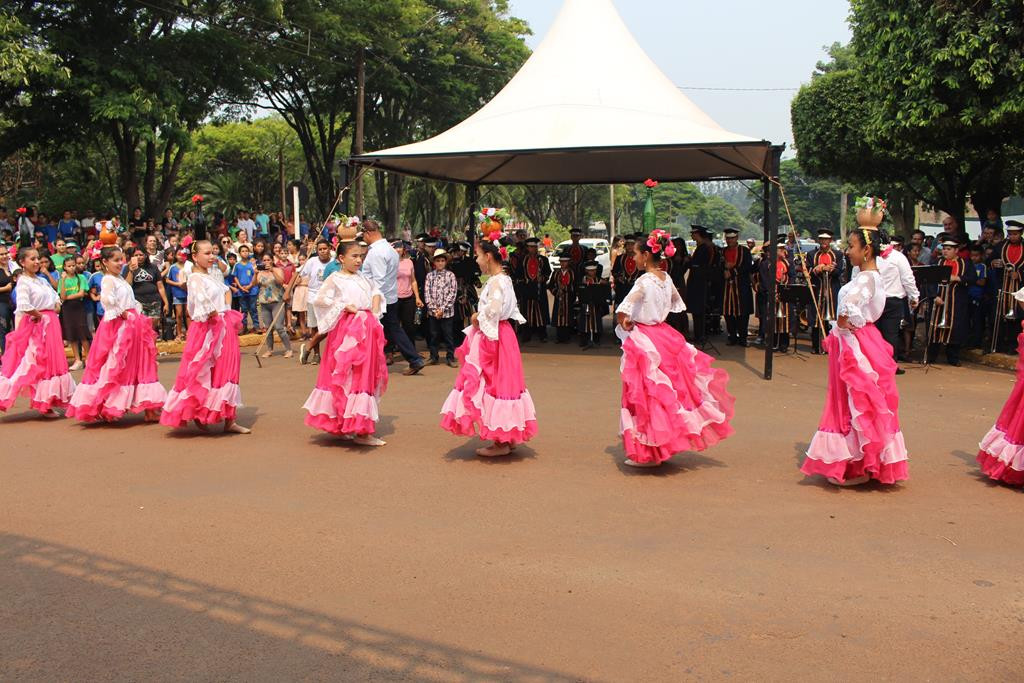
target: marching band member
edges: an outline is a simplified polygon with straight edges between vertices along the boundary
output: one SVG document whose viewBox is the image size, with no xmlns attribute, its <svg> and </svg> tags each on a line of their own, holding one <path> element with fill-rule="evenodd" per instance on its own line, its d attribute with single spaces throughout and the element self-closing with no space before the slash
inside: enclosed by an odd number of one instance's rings
<svg viewBox="0 0 1024 683">
<path fill-rule="evenodd" d="M 533 237 L 525 240 L 525 252 L 517 259 L 515 279 L 518 283 L 521 294 L 520 302 L 520 311 L 526 322 L 521 327 L 521 340 L 527 343 L 536 333 L 542 343 L 547 342 L 547 327 L 550 321 L 547 291 L 547 286 L 551 276 L 551 266 L 547 259 L 539 254 L 539 238 Z"/>
<path fill-rule="evenodd" d="M 838 294 L 845 264 L 842 254 L 832 248 L 833 232 L 826 230 L 820 230 L 817 236 L 820 247 L 811 256 L 810 269 L 814 295 L 818 303 L 817 310 L 825 324 L 836 319 L 836 310 L 838 303 Z M 812 317 L 815 308 L 812 303 L 808 316 L 812 321 L 812 351 L 816 354 L 822 353 L 820 327 Z"/>
<path fill-rule="evenodd" d="M 1006 239 L 995 248 L 990 264 L 992 285 L 991 290 L 995 292 L 997 304 L 993 312 L 993 316 L 999 316 L 998 321 L 998 339 L 993 340 L 993 347 L 997 350 L 1009 350 L 1014 335 L 1015 325 L 1006 323 L 1008 314 L 1012 312 L 1014 316 L 1009 320 L 1020 320 L 1024 312 L 1024 308 L 1014 297 L 1014 292 L 1024 285 L 1024 241 L 1022 237 L 1023 223 L 1010 219 L 1006 224 Z M 997 326 L 993 323 L 993 334 Z"/>
<path fill-rule="evenodd" d="M 751 274 L 753 267 L 752 256 L 748 247 L 738 243 L 739 230 L 729 228 L 724 231 L 726 246 L 723 252 L 724 281 L 723 309 L 728 335 L 727 345 L 746 347 L 750 316 L 753 310 L 753 295 L 751 285 Z"/>
<path fill-rule="evenodd" d="M 571 265 L 571 258 L 566 252 L 559 257 L 559 269 L 553 272 L 548 284 L 548 289 L 554 294 L 554 313 L 552 321 L 556 329 L 556 344 L 562 344 L 567 343 L 575 329 L 576 322 L 574 316 L 577 293 L 577 279 L 576 274 Z"/>
<path fill-rule="evenodd" d="M 968 287 L 974 284 L 975 270 L 962 258 L 958 255 L 959 243 L 954 240 L 948 240 L 942 243 L 942 258 L 938 264 L 951 267 L 951 274 L 948 284 L 940 289 L 931 318 L 931 343 L 928 350 L 929 362 L 934 362 L 940 345 L 945 345 L 947 362 L 953 366 L 960 366 L 959 354 L 960 348 L 968 339 L 970 332 L 968 308 L 969 304 Z"/>
</svg>

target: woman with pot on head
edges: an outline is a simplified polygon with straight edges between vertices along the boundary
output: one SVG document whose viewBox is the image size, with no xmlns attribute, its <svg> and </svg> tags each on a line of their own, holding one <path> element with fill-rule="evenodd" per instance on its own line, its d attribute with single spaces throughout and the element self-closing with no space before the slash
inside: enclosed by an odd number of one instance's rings
<svg viewBox="0 0 1024 683">
<path fill-rule="evenodd" d="M 508 255 L 498 231 L 476 243 L 476 260 L 483 274 L 489 276 L 479 298 L 478 312 L 472 315 L 472 326 L 466 329 L 466 339 L 456 352 L 461 367 L 453 388 L 442 408 L 441 428 L 461 436 L 471 436 L 478 431 L 482 439 L 493 440 L 493 445 L 477 449 L 476 455 L 486 457 L 508 455 L 517 445 L 533 438 L 537 432 L 537 422 L 534 404 L 525 384 L 518 340 L 510 321 L 526 322 L 519 312 L 511 278 L 504 272 L 503 265 Z"/>
<path fill-rule="evenodd" d="M 877 229 L 862 227 L 852 232 L 848 239 L 847 254 L 852 265 L 860 270 L 838 293 L 837 319 L 824 344 L 828 353 L 828 382 L 825 405 L 818 428 L 811 441 L 801 471 L 808 476 L 821 475 L 834 485 L 847 486 L 861 484 L 874 479 L 885 485 L 908 479 L 907 453 L 899 420 L 899 396 L 895 381 L 897 367 L 892 350 L 875 325 L 886 306 L 885 286 L 876 261 L 880 252 L 881 240 Z"/>
</svg>

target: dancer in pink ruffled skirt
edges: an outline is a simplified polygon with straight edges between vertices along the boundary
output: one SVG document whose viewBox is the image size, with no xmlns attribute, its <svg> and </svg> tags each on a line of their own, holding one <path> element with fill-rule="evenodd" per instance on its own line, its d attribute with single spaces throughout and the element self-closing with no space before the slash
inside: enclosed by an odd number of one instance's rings
<svg viewBox="0 0 1024 683">
<path fill-rule="evenodd" d="M 455 353 L 461 365 L 455 384 L 442 408 L 441 427 L 457 435 L 470 437 L 477 431 L 483 439 L 495 442 L 490 446 L 477 449 L 477 456 L 488 457 L 508 455 L 517 445 L 533 438 L 538 430 L 534 404 L 525 384 L 518 341 L 509 319 L 526 322 L 519 313 L 512 281 L 504 272 L 502 265 L 508 254 L 499 242 L 500 234 L 478 241 L 476 248 L 477 264 L 489 278 L 481 293 L 477 312 L 472 317 L 473 325 L 465 330 L 466 339 Z"/>
<path fill-rule="evenodd" d="M 634 248 L 636 265 L 647 272 L 638 278 L 616 311 L 618 320 L 616 333 L 622 340 L 623 357 L 621 363 L 622 390 L 620 430 L 627 456 L 626 465 L 636 467 L 656 467 L 681 451 L 700 451 L 731 435 L 734 399 L 727 391 L 728 373 L 711 367 L 712 359 L 692 346 L 678 331 L 664 322 L 669 314 L 685 312 L 685 306 L 673 282 L 661 268 L 662 257 L 672 258 L 675 251 L 669 233 L 656 229 L 647 240 L 638 240 Z"/>
<path fill-rule="evenodd" d="M 1016 382 L 1012 391 L 994 425 L 980 443 L 977 459 L 982 470 L 991 479 L 1017 486 L 1024 486 L 1024 332 L 1018 336 L 1018 354 Z M 1024 302 L 1024 288 L 1013 294 L 1017 301 Z"/>
<path fill-rule="evenodd" d="M 318 333 L 328 336 L 315 387 L 303 407 L 308 412 L 304 422 L 309 426 L 330 433 L 353 439 L 354 443 L 367 446 L 383 446 L 386 442 L 373 435 L 379 416 L 379 401 L 388 384 L 384 331 L 379 319 L 384 303 L 383 295 L 371 281 L 359 273 L 363 258 L 363 249 L 355 241 L 342 241 L 338 246 L 342 270 L 331 275 L 323 283 L 312 303 L 318 323 Z"/>
<path fill-rule="evenodd" d="M 168 394 L 159 422 L 170 427 L 180 427 L 192 420 L 201 431 L 207 431 L 209 425 L 224 421 L 224 432 L 247 434 L 251 431 L 235 422 L 236 410 L 242 403 L 239 386 L 240 358 L 239 334 L 242 324 L 241 313 L 231 310 L 231 290 L 220 280 L 210 276 L 211 269 L 218 268 L 210 241 L 202 240 L 191 244 L 194 268 L 187 280 L 188 297 L 187 306 L 191 322 L 174 387 Z"/>
<path fill-rule="evenodd" d="M 158 377 L 156 335 L 149 319 L 142 315 L 131 286 L 120 276 L 125 256 L 119 247 L 110 246 L 102 248 L 100 257 L 105 273 L 101 280 L 100 299 L 105 315 L 98 327 L 88 356 L 82 381 L 76 388 L 66 414 L 83 422 L 118 420 L 126 413 L 144 412 L 146 422 L 157 422 L 167 394 Z"/>
<path fill-rule="evenodd" d="M 853 266 L 861 269 L 838 293 L 837 321 L 826 341 L 829 372 L 825 408 L 800 470 L 808 476 L 821 475 L 835 485 L 856 485 L 875 479 L 885 485 L 908 479 L 907 454 L 898 416 L 899 397 L 895 381 L 896 366 L 890 345 L 886 343 L 873 323 L 883 313 L 886 297 L 883 283 L 875 262 L 880 246 L 878 230 L 859 229 L 851 233 L 847 253 Z"/>
<path fill-rule="evenodd" d="M 20 395 L 29 396 L 31 408 L 40 412 L 46 417 L 61 417 L 54 409 L 66 407 L 75 389 L 75 383 L 69 372 L 58 313 L 59 298 L 51 283 L 39 277 L 40 263 L 38 251 L 33 248 L 22 248 L 18 253 L 17 261 L 22 269 L 16 288 L 15 330 L 7 335 L 5 351 L 0 368 L 0 413 L 9 410 Z"/>
</svg>

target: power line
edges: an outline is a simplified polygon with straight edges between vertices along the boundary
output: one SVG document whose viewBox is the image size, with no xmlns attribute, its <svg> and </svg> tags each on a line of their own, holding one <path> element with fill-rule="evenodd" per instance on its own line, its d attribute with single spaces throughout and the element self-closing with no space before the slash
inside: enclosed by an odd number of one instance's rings
<svg viewBox="0 0 1024 683">
<path fill-rule="evenodd" d="M 680 86 L 676 87 L 681 90 L 700 91 L 742 92 L 795 92 L 799 88 L 741 88 L 719 87 Z"/>
</svg>

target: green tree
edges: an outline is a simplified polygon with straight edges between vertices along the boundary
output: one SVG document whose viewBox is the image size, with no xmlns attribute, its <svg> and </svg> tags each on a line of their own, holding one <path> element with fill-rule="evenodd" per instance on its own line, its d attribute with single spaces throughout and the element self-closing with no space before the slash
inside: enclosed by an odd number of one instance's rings
<svg viewBox="0 0 1024 683">
<path fill-rule="evenodd" d="M 845 188 L 837 181 L 811 175 L 802 169 L 797 159 L 787 159 L 782 161 L 780 168 L 780 180 L 786 195 L 794 225 L 800 234 L 812 236 L 820 229 L 828 229 L 837 233 L 840 221 L 840 196 Z M 754 222 L 760 222 L 763 218 L 763 204 L 759 199 L 750 205 L 747 218 Z"/>
<path fill-rule="evenodd" d="M 15 124 L 0 135 L 0 157 L 36 143 L 51 145 L 99 136 L 115 151 L 118 191 L 127 208 L 141 206 L 148 215 L 158 215 L 170 200 L 191 132 L 228 102 L 246 96 L 251 89 L 250 42 L 243 32 L 242 14 L 276 17 L 276 4 L 262 0 L 246 1 L 197 0 L 184 6 L 172 1 L 92 0 L 71 3 L 54 0 L 17 2 L 13 15 L 39 40 L 35 41 L 65 69 L 68 78 L 58 81 L 48 72 L 26 74 L 20 86 L 0 85 L 0 114 Z"/>
</svg>

